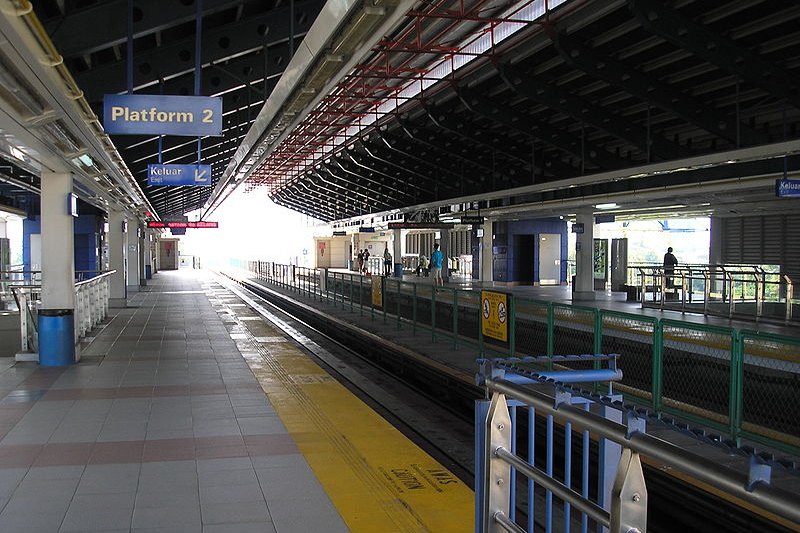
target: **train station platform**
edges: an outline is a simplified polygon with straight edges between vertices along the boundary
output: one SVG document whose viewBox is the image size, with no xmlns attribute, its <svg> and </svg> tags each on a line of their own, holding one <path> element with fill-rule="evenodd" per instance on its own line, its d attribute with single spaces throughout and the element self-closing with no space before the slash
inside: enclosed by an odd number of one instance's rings
<svg viewBox="0 0 800 533">
<path fill-rule="evenodd" d="M 588 311 L 557 302 L 545 332 L 545 310 L 527 305 L 522 297 L 517 303 L 517 356 L 544 354 L 544 350 L 523 352 L 528 347 L 544 346 L 547 336 L 552 354 L 592 353 L 592 346 L 600 346 L 604 353 L 618 353 L 624 378 L 613 389 L 648 413 L 647 432 L 741 473 L 746 477 L 754 457 L 782 465 L 773 470 L 772 484 L 800 496 L 800 455 L 795 452 L 797 410 L 782 381 L 797 379 L 797 341 L 793 344 L 771 344 L 774 339 L 790 341 L 781 337 L 748 338 L 742 360 L 744 422 L 738 429 L 739 443 L 726 434 L 730 422 L 728 406 L 731 337 L 749 334 L 711 324 L 715 319 L 681 322 L 665 316 L 662 321 L 645 315 L 639 323 L 619 310 L 588 316 Z M 371 283 L 358 275 L 352 278 L 330 275 L 319 290 L 320 279 L 303 278 L 305 273 L 296 272 L 297 282 L 291 283 L 261 266 L 258 272 L 231 269 L 229 274 L 273 303 L 310 322 L 316 317 L 315 324 L 330 336 L 366 352 L 371 344 L 376 364 L 386 364 L 394 373 L 412 381 L 413 367 L 435 369 L 439 377 L 430 380 L 434 391 L 448 391 L 450 403 L 460 401 L 453 392 L 457 385 L 474 386 L 478 358 L 482 350 L 508 349 L 508 345 L 481 345 L 476 339 L 475 301 L 450 284 L 431 295 L 431 282 L 423 278 L 410 284 L 386 277 L 382 305 L 373 305 Z M 683 487 L 702 487 L 690 479 L 681 476 L 672 481 Z M 658 388 L 651 388 L 650 377 L 660 375 Z M 601 327 L 593 333 L 602 338 L 592 338 L 592 323 Z M 514 295 L 533 291 L 516 289 Z M 648 331 L 645 322 L 656 326 Z M 502 358 L 510 355 L 496 352 Z"/>
<path fill-rule="evenodd" d="M 143 291 L 130 296 L 127 308 L 112 309 L 109 318 L 87 338 L 79 364 L 53 369 L 3 358 L 0 366 L 0 532 L 130 531 L 141 532 L 219 531 L 224 532 L 466 531 L 472 528 L 473 492 L 323 371 L 297 345 L 253 313 L 234 294 L 200 271 L 159 272 Z"/>
</svg>

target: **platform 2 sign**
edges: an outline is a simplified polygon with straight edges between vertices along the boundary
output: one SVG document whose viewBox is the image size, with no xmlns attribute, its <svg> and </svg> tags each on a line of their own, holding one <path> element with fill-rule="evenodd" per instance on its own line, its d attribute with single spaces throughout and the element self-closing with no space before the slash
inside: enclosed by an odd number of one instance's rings
<svg viewBox="0 0 800 533">
<path fill-rule="evenodd" d="M 778 179 L 776 182 L 776 197 L 800 197 L 800 180 L 784 179 Z"/>
<path fill-rule="evenodd" d="M 483 336 L 499 340 L 504 342 L 508 341 L 508 294 L 491 291 L 481 291 L 481 326 Z"/>
<path fill-rule="evenodd" d="M 217 97 L 146 95 L 105 95 L 103 125 L 108 134 L 143 135 L 220 136 L 222 131 L 222 99 Z"/>
<path fill-rule="evenodd" d="M 149 186 L 212 186 L 211 171 L 211 165 L 187 165 L 165 164 L 148 164 L 147 177 Z"/>
</svg>

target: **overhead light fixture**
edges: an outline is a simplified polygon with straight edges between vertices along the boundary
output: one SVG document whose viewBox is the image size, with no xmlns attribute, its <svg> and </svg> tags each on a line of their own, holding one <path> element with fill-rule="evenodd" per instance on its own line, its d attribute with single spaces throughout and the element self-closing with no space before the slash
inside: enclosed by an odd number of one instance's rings
<svg viewBox="0 0 800 533">
<path fill-rule="evenodd" d="M 93 166 L 95 164 L 94 163 L 91 157 L 87 154 L 83 154 L 78 157 L 78 159 L 84 166 L 89 167 Z"/>
<path fill-rule="evenodd" d="M 615 209 L 619 207 L 617 203 L 601 203 L 603 204 L 598 204 L 594 206 L 597 209 L 606 210 L 611 209 Z"/>
</svg>

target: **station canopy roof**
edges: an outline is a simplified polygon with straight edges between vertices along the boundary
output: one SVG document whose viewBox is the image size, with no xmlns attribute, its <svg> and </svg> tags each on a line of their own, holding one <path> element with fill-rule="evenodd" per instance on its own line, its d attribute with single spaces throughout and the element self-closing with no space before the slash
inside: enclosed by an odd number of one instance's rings
<svg viewBox="0 0 800 533">
<path fill-rule="evenodd" d="M 202 163 L 212 165 L 214 187 L 169 188 L 146 185 L 146 165 L 157 161 L 157 136 L 115 136 L 113 141 L 159 217 L 167 218 L 204 206 L 208 215 L 237 187 L 265 187 L 273 201 L 327 222 L 420 206 L 457 204 L 488 209 L 639 193 L 673 187 L 672 204 L 753 206 L 768 198 L 763 181 L 798 168 L 800 105 L 800 4 L 778 0 L 522 0 L 459 0 L 354 2 L 310 0 L 285 1 L 203 0 L 202 95 L 223 97 L 224 135 L 202 139 Z M 126 92 L 127 0 L 41 0 L 34 8 L 91 106 L 101 115 L 103 94 Z M 134 92 L 193 95 L 195 3 L 136 0 L 134 12 Z M 164 163 L 196 163 L 196 139 L 164 137 L 162 150 Z"/>
</svg>

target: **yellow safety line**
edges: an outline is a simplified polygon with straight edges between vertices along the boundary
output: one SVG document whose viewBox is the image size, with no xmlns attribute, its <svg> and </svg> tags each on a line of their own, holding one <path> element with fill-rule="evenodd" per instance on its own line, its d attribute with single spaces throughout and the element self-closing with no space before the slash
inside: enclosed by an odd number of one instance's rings
<svg viewBox="0 0 800 533">
<path fill-rule="evenodd" d="M 260 343 L 254 337 L 273 337 L 283 335 L 280 331 L 262 321 L 240 321 L 241 331 L 248 336 L 244 356 L 279 416 L 349 528 L 356 533 L 414 532 L 453 533 L 474 530 L 474 493 L 457 478 L 326 373 L 291 341 Z"/>
</svg>

